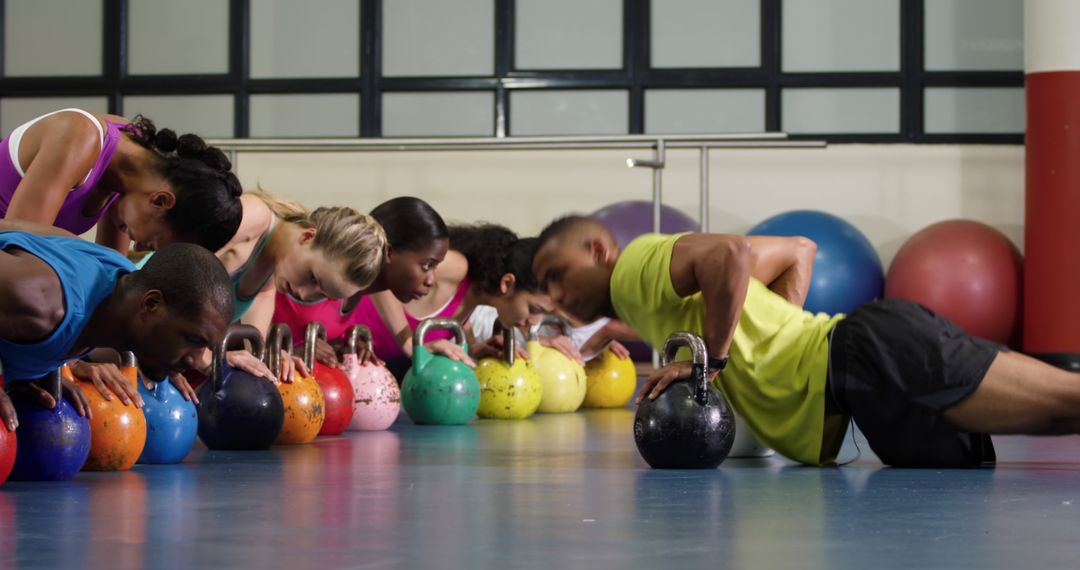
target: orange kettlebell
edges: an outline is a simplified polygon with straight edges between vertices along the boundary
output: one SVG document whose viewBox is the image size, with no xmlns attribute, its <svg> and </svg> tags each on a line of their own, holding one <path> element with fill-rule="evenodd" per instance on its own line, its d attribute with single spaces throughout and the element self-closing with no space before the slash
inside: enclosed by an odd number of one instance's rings
<svg viewBox="0 0 1080 570">
<path fill-rule="evenodd" d="M 284 404 L 284 424 L 275 442 L 277 444 L 298 444 L 307 443 L 315 439 L 322 427 L 325 417 L 325 404 L 322 392 L 314 378 L 310 376 L 304 377 L 294 370 L 290 378 L 282 378 L 278 386 Z M 291 331 L 286 324 L 278 324 L 273 327 L 267 340 L 267 364 L 271 370 L 280 376 L 282 371 L 281 355 L 283 351 L 290 358 L 293 344 Z"/>
<path fill-rule="evenodd" d="M 68 366 L 63 366 L 62 373 L 65 378 L 78 384 L 89 402 L 92 417 L 89 422 L 91 433 L 91 445 L 89 455 L 81 470 L 88 471 L 121 471 L 130 469 L 139 457 L 146 442 L 147 432 L 145 417 L 141 409 L 132 404 L 124 405 L 115 394 L 111 400 L 106 400 L 90 381 L 76 378 Z M 120 370 L 127 380 L 137 388 L 138 378 L 138 367 L 133 353 L 125 352 Z"/>
</svg>

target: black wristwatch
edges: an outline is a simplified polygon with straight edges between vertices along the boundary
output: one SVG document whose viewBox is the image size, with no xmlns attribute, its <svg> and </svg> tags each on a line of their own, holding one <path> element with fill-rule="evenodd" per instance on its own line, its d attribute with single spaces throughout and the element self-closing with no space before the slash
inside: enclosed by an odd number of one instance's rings
<svg viewBox="0 0 1080 570">
<path fill-rule="evenodd" d="M 726 366 L 729 360 L 728 356 L 717 358 L 712 356 L 708 356 L 707 364 L 709 371 L 723 370 Z"/>
</svg>

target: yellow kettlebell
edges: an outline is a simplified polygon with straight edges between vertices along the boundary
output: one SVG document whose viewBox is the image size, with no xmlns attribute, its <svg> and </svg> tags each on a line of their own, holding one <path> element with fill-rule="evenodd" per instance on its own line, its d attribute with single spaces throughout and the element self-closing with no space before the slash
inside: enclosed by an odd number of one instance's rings
<svg viewBox="0 0 1080 570">
<path fill-rule="evenodd" d="M 556 349 L 542 346 L 539 341 L 539 330 L 545 326 L 550 326 L 560 329 L 563 334 L 569 335 L 569 324 L 563 319 L 555 315 L 545 315 L 530 330 L 527 347 L 532 365 L 537 371 L 542 387 L 542 396 L 538 410 L 542 413 L 562 413 L 575 412 L 582 404 L 586 396 L 586 376 L 585 369 L 582 365 L 566 356 Z"/>
<path fill-rule="evenodd" d="M 542 399 L 542 386 L 537 372 L 530 362 L 515 358 L 515 341 L 512 329 L 505 329 L 503 333 L 504 343 L 504 359 L 484 358 L 478 362 L 475 372 L 481 386 L 480 404 L 476 414 L 481 418 L 498 419 L 524 419 L 535 413 Z"/>
<path fill-rule="evenodd" d="M 587 390 L 583 406 L 591 408 L 617 408 L 626 406 L 634 394 L 637 382 L 636 370 L 633 361 L 629 358 L 620 358 L 608 348 L 603 351 L 601 355 L 588 362 L 585 367 L 587 379 Z"/>
</svg>

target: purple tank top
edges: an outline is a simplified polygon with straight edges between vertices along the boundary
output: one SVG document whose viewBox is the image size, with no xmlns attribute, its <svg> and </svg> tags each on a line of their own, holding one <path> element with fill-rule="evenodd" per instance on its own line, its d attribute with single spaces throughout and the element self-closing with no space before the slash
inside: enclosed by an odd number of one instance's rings
<svg viewBox="0 0 1080 570">
<path fill-rule="evenodd" d="M 106 120 L 103 140 L 99 156 L 91 168 L 89 176 L 80 184 L 71 190 L 60 208 L 53 225 L 78 235 L 86 232 L 96 225 L 119 195 L 114 193 L 99 211 L 88 216 L 83 214 L 87 201 L 91 198 L 94 189 L 102 177 L 109 162 L 116 151 L 121 134 L 121 129 L 127 125 L 110 122 Z M 5 217 L 9 205 L 22 178 L 11 157 L 9 133 L 0 143 L 0 218 Z"/>
</svg>

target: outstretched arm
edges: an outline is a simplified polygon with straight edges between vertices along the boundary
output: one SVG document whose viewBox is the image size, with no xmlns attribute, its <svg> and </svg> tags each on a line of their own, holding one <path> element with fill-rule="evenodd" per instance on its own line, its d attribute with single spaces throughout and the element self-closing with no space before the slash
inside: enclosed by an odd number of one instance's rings
<svg viewBox="0 0 1080 570">
<path fill-rule="evenodd" d="M 700 233 L 685 235 L 674 244 L 670 266 L 670 276 L 675 292 L 684 297 L 701 291 L 705 305 L 704 335 L 710 356 L 719 357 L 727 356 L 742 309 L 753 267 L 751 242 L 744 236 Z M 672 382 L 690 376 L 691 368 L 689 362 L 674 362 L 653 372 L 646 380 L 637 398 L 638 403 L 645 397 L 655 398 Z"/>
<path fill-rule="evenodd" d="M 5 215 L 5 219 L 19 219 L 47 225 L 53 224 L 70 190 L 79 184 L 93 165 L 100 150 L 99 135 L 96 127 L 82 116 L 76 116 L 72 113 L 65 113 L 44 119 L 29 129 L 23 137 L 19 160 L 27 165 L 24 176 L 18 185 Z"/>
</svg>

